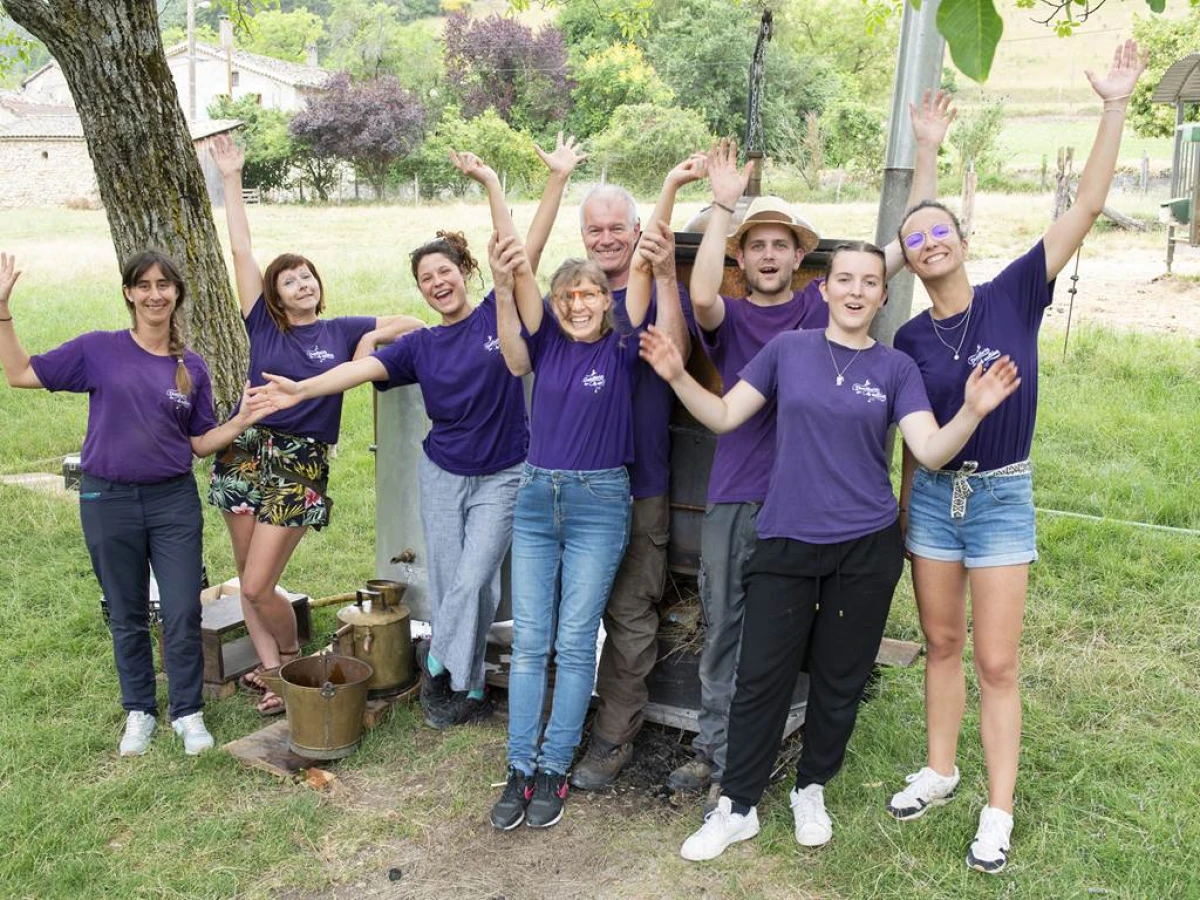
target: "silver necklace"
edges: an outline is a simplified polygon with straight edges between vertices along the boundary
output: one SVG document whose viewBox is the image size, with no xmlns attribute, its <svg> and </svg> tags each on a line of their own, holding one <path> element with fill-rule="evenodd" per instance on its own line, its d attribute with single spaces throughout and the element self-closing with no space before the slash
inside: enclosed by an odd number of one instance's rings
<svg viewBox="0 0 1200 900">
<path fill-rule="evenodd" d="M 839 370 L 832 349 L 832 345 L 827 335 L 825 337 L 828 351 L 836 374 L 836 385 L 841 387 L 844 383 L 844 374 L 858 357 L 865 348 L 860 347 L 846 365 Z"/>
<path fill-rule="evenodd" d="M 960 351 L 965 341 L 969 328 L 969 322 L 973 308 L 973 299 L 969 303 L 964 318 L 957 325 L 948 327 L 939 326 L 930 311 L 930 318 L 935 330 L 935 336 L 944 347 L 952 352 L 954 360 L 960 360 Z M 960 327 L 964 328 L 957 345 L 953 347 L 942 338 L 940 331 L 953 332 Z"/>
</svg>

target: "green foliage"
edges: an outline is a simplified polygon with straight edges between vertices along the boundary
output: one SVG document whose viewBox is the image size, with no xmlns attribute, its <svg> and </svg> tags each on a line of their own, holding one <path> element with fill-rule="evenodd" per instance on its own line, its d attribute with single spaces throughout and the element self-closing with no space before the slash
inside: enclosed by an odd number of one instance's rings
<svg viewBox="0 0 1200 900">
<path fill-rule="evenodd" d="M 943 0 L 939 6 L 936 19 L 939 32 L 945 37 L 955 64 L 964 74 L 981 83 L 987 79 L 997 46 L 1003 31 L 1003 23 L 996 11 L 992 0 Z"/>
<path fill-rule="evenodd" d="M 590 56 L 623 40 L 622 29 L 617 18 L 621 10 L 627 6 L 627 0 L 587 0 L 587 2 L 570 2 L 563 4 L 556 24 L 563 33 L 565 42 L 572 51 L 582 56 Z"/>
<path fill-rule="evenodd" d="M 265 109 L 252 96 L 233 101 L 221 96 L 208 108 L 210 118 L 239 119 L 246 123 L 239 140 L 245 151 L 245 166 L 243 170 L 243 181 L 246 187 L 268 190 L 287 187 L 289 173 L 294 163 L 297 151 L 288 131 L 291 115 L 282 111 Z"/>
<path fill-rule="evenodd" d="M 277 9 L 263 9 L 247 20 L 251 28 L 242 36 L 241 45 L 246 50 L 279 59 L 295 62 L 305 62 L 307 48 L 317 43 L 324 33 L 324 24 L 318 16 L 301 7 L 291 12 L 284 12 Z"/>
<path fill-rule="evenodd" d="M 505 179 L 509 191 L 527 192 L 543 180 L 545 171 L 529 137 L 515 130 L 491 108 L 469 120 L 464 119 L 457 109 L 447 109 L 433 133 L 427 135 L 423 144 L 392 168 L 393 178 L 408 182 L 417 176 L 423 196 L 434 196 L 447 191 L 460 195 L 473 183 L 462 176 L 449 160 L 449 150 L 469 150 L 476 154 Z"/>
<path fill-rule="evenodd" d="M 616 110 L 607 129 L 592 140 L 592 158 L 607 170 L 608 179 L 623 185 L 636 193 L 653 194 L 658 190 L 666 173 L 692 151 L 705 149 L 711 144 L 712 134 L 702 116 L 694 110 L 645 103 L 621 107 Z"/>
<path fill-rule="evenodd" d="M 956 171 L 960 176 L 972 162 L 980 178 L 1000 172 L 1003 168 L 1005 151 L 999 139 L 1004 127 L 1005 110 L 1003 100 L 984 98 L 982 104 L 971 112 L 960 118 L 951 131 L 948 141 L 956 156 Z"/>
<path fill-rule="evenodd" d="M 572 93 L 572 107 L 567 122 L 567 130 L 580 138 L 589 137 L 604 130 L 616 109 L 621 106 L 642 103 L 667 105 L 675 98 L 672 90 L 661 80 L 640 49 L 633 45 L 618 43 L 604 49 L 586 59 L 572 71 L 575 87 Z"/>
<path fill-rule="evenodd" d="M 788 50 L 810 65 L 815 63 L 837 80 L 832 87 L 840 98 L 879 103 L 887 102 L 893 81 L 899 40 L 899 18 L 892 3 L 872 3 L 850 0 L 809 0 L 803 3 L 786 4 L 775 16 L 775 32 L 768 50 L 768 78 L 778 84 L 787 83 L 771 77 L 782 50 Z"/>
<path fill-rule="evenodd" d="M 417 90 L 431 86 L 423 84 L 432 71 L 434 79 L 440 75 L 442 52 L 430 52 L 432 46 L 436 46 L 432 39 L 423 40 L 431 33 L 426 26 L 407 26 L 400 7 L 375 0 L 329 0 L 330 11 L 326 19 L 325 38 L 321 45 L 322 58 L 327 68 L 348 72 L 357 79 L 373 78 L 385 74 L 396 74 L 407 88 Z"/>
<path fill-rule="evenodd" d="M 1155 16 L 1147 17 L 1135 17 L 1133 33 L 1141 48 L 1148 56 L 1147 70 L 1139 81 L 1129 105 L 1127 121 L 1139 135 L 1147 137 L 1166 137 L 1175 135 L 1175 104 L 1152 103 L 1150 97 L 1165 71 L 1174 63 L 1200 46 L 1200 11 L 1193 9 L 1185 19 L 1170 20 Z M 1194 105 L 1185 110 L 1185 121 L 1195 121 L 1200 114 L 1200 106 Z"/>
<path fill-rule="evenodd" d="M 827 166 L 872 172 L 881 172 L 883 163 L 885 144 L 884 124 L 885 116 L 882 112 L 859 101 L 851 100 L 837 103 L 828 108 L 821 118 L 821 128 L 824 138 L 824 157 Z"/>
</svg>

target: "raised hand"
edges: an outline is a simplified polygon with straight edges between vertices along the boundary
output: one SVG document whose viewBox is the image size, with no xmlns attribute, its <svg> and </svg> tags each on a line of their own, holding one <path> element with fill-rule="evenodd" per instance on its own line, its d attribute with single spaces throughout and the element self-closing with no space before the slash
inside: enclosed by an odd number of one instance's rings
<svg viewBox="0 0 1200 900">
<path fill-rule="evenodd" d="M 956 117 L 957 111 L 952 107 L 953 95 L 949 92 L 942 90 L 935 92 L 926 89 L 920 106 L 910 103 L 910 117 L 916 142 L 937 148 L 943 141 L 950 125 Z"/>
<path fill-rule="evenodd" d="M 708 160 L 708 154 L 701 152 L 695 152 L 671 169 L 665 180 L 677 188 L 702 179 L 707 174 Z"/>
<path fill-rule="evenodd" d="M 1111 102 L 1124 101 L 1121 105 L 1126 105 L 1133 92 L 1137 82 L 1147 63 L 1146 53 L 1139 53 L 1139 47 L 1135 40 L 1130 39 L 1118 45 L 1114 52 L 1112 64 L 1107 76 L 1100 78 L 1090 70 L 1085 70 L 1085 74 L 1094 90 L 1107 105 Z"/>
<path fill-rule="evenodd" d="M 665 381 L 670 382 L 679 377 L 684 372 L 684 364 L 678 348 L 658 327 L 652 324 L 640 334 L 639 356 L 653 367 L 657 374 Z"/>
<path fill-rule="evenodd" d="M 650 223 L 642 235 L 637 248 L 635 265 L 639 266 L 645 271 L 649 271 L 656 277 L 675 277 L 675 244 L 674 235 L 667 223 L 660 220 Z"/>
<path fill-rule="evenodd" d="M 7 318 L 9 301 L 12 290 L 21 273 L 15 266 L 15 256 L 5 253 L 0 253 L 0 314 Z"/>
<path fill-rule="evenodd" d="M 513 235 L 501 237 L 494 231 L 488 243 L 488 260 L 492 271 L 494 286 L 498 289 L 502 288 L 511 291 L 514 285 L 516 273 L 528 263 L 524 248 L 517 237 Z"/>
<path fill-rule="evenodd" d="M 1017 365 L 1006 355 L 993 363 L 984 374 L 982 365 L 976 366 L 968 379 L 965 390 L 965 405 L 974 413 L 982 418 L 999 406 L 1006 398 L 1016 391 L 1021 382 Z"/>
<path fill-rule="evenodd" d="M 238 147 L 231 137 L 227 134 L 219 134 L 213 138 L 209 146 L 209 152 L 223 178 L 235 175 L 240 175 L 244 167 L 245 159 L 244 151 Z"/>
<path fill-rule="evenodd" d="M 467 151 L 458 151 L 450 150 L 450 158 L 453 165 L 466 176 L 482 184 L 486 184 L 490 180 L 498 180 L 496 173 L 475 154 Z"/>
<path fill-rule="evenodd" d="M 534 150 L 553 175 L 568 177 L 578 165 L 587 159 L 587 154 L 582 152 L 578 149 L 576 139 L 572 134 L 565 138 L 560 130 L 557 135 L 555 149 L 550 152 L 543 150 L 538 144 L 534 143 Z"/>
<path fill-rule="evenodd" d="M 749 164 L 739 171 L 737 167 L 737 143 L 735 139 L 723 138 L 712 147 L 707 155 L 707 171 L 712 188 L 714 201 L 731 208 L 744 193 L 749 180 Z"/>
</svg>

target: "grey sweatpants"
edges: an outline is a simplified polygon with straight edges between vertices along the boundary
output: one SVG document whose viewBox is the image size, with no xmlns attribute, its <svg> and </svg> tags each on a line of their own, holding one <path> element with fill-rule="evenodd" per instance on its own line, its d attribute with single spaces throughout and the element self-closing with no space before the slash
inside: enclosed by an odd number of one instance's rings
<svg viewBox="0 0 1200 900">
<path fill-rule="evenodd" d="M 755 503 L 709 504 L 706 510 L 701 532 L 700 594 L 706 629 L 699 667 L 701 687 L 701 709 L 699 717 L 699 732 L 693 741 L 693 750 L 713 762 L 712 778 L 719 782 L 723 775 L 727 752 L 729 711 L 734 692 L 736 668 L 740 651 L 745 597 L 743 581 L 746 567 L 757 543 L 756 520 L 761 504 Z"/>
<path fill-rule="evenodd" d="M 432 636 L 431 653 L 451 674 L 451 688 L 457 692 L 484 688 L 484 659 L 487 635 L 500 600 L 500 567 L 511 543 L 513 511 L 522 465 L 518 464 L 494 474 L 477 476 L 459 476 L 440 468 L 423 454 L 420 461 L 421 510 L 428 565 Z"/>
</svg>

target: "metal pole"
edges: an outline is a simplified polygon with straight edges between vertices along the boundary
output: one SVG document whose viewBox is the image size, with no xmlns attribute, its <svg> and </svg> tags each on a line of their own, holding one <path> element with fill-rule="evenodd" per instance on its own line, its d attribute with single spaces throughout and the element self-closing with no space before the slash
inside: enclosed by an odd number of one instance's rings
<svg viewBox="0 0 1200 900">
<path fill-rule="evenodd" d="M 911 189 L 915 154 L 915 144 L 909 120 L 909 104 L 919 102 L 925 90 L 937 88 L 941 82 L 944 53 L 944 40 L 936 30 L 936 17 L 940 0 L 924 0 L 916 10 L 910 2 L 904 5 L 898 59 L 892 100 L 885 168 L 876 233 L 876 243 L 883 248 L 894 239 Z M 890 345 L 896 331 L 910 316 L 912 303 L 912 274 L 903 270 L 890 281 L 888 303 L 876 317 L 871 330 L 872 336 Z"/>
<path fill-rule="evenodd" d="M 196 50 L 195 27 L 195 0 L 187 0 L 188 88 L 188 121 L 193 123 L 196 119 Z"/>
</svg>

